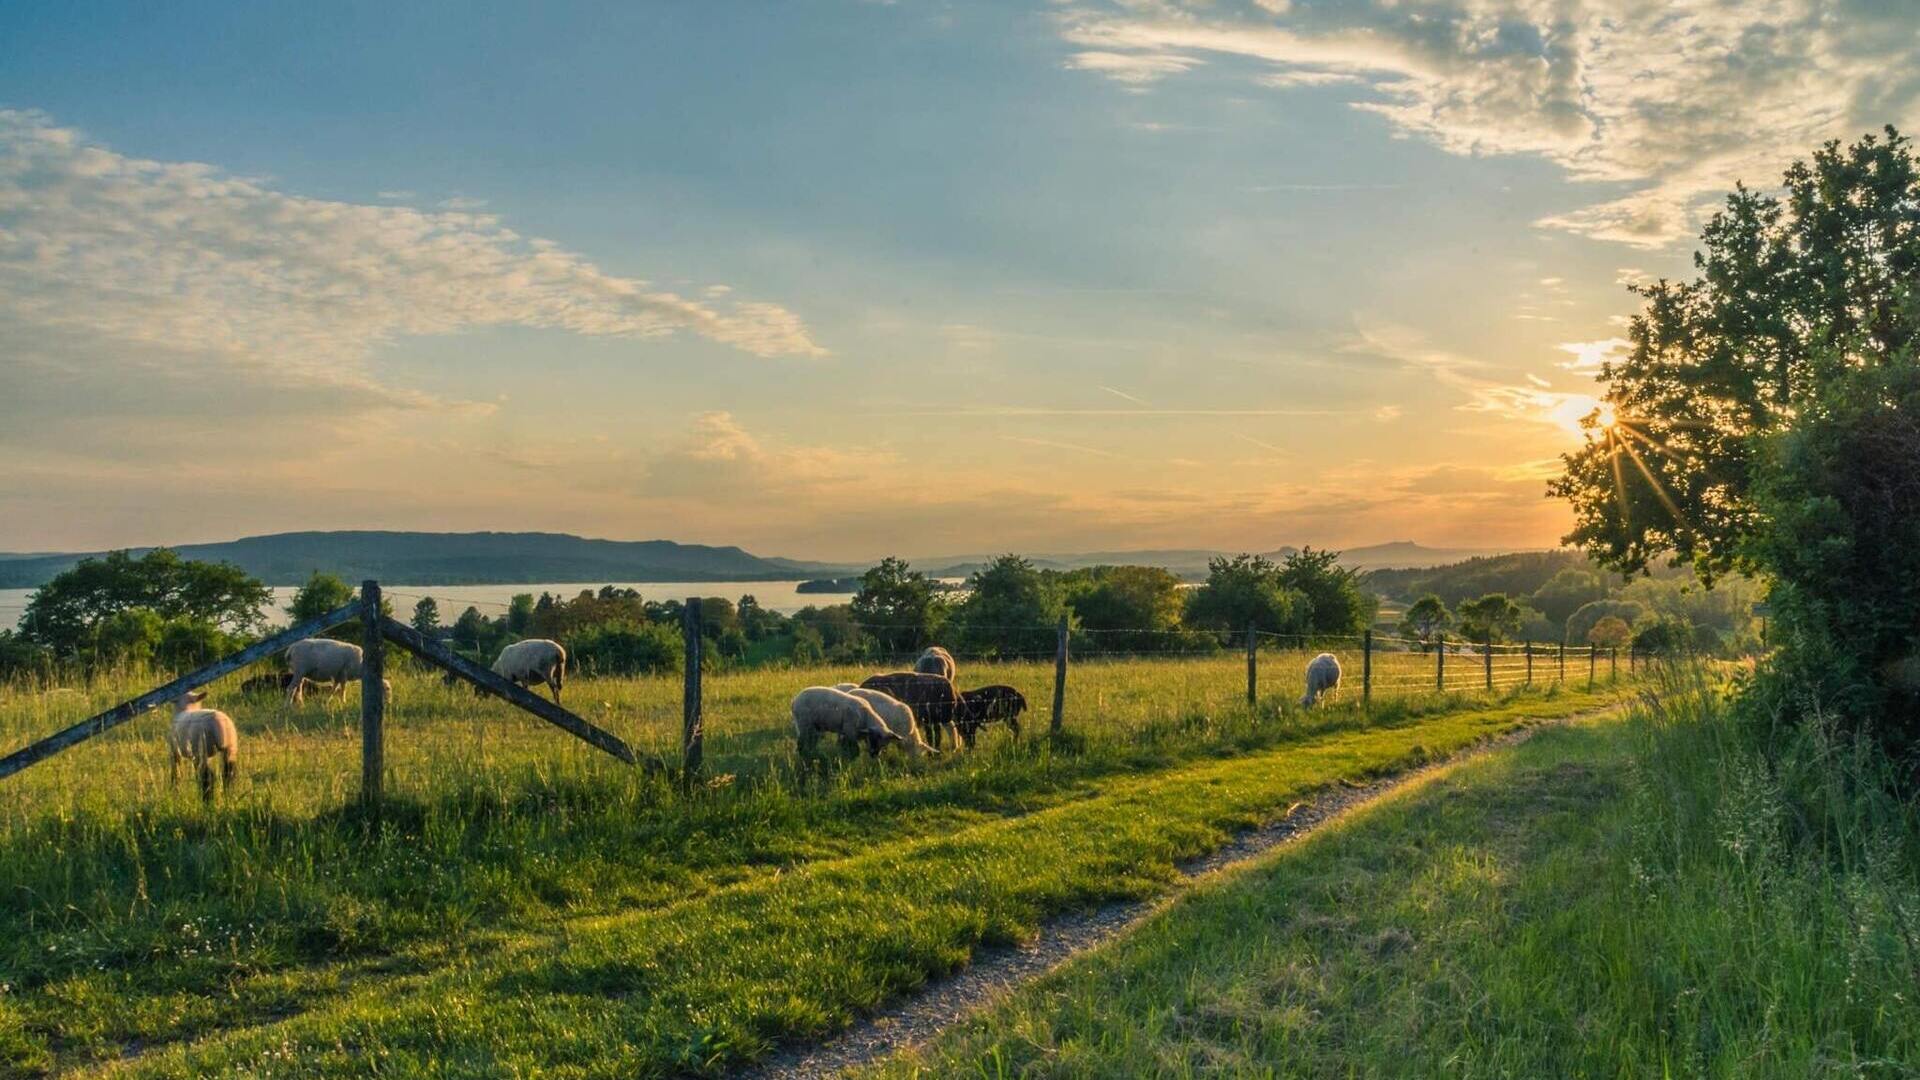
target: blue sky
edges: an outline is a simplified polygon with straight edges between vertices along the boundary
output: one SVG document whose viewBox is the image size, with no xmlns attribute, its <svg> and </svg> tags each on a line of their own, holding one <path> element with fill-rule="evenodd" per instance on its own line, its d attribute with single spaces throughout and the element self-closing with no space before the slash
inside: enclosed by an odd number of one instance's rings
<svg viewBox="0 0 1920 1080">
<path fill-rule="evenodd" d="M 1704 210 L 1738 178 L 1764 186 L 1823 138 L 1853 136 L 1911 112 L 1916 16 L 1876 4 L 1391 3 L 874 4 L 781 5 L 169 5 L 11 5 L 0 14 L 0 421 L 0 549 L 212 539 L 291 527 L 532 528 L 741 544 L 768 553 L 842 558 L 977 550 L 1372 543 L 1547 546 L 1565 526 L 1543 483 L 1595 389 L 1590 372 L 1634 307 L 1623 281 L 1682 272 Z"/>
</svg>

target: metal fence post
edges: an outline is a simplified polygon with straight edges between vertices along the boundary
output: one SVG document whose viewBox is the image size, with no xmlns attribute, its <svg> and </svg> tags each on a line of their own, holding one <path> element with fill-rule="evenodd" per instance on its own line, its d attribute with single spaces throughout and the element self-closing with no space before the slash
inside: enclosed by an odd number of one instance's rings
<svg viewBox="0 0 1920 1080">
<path fill-rule="evenodd" d="M 1556 679 L 1557 683 L 1565 684 L 1566 646 L 1564 638 L 1558 643 L 1557 662 L 1557 675 Z"/>
<path fill-rule="evenodd" d="M 687 598 L 683 612 L 684 648 L 685 659 L 683 693 L 683 773 L 690 778 L 699 772 L 702 766 L 704 733 L 703 727 L 701 669 L 703 634 L 700 597 Z"/>
<path fill-rule="evenodd" d="M 1609 680 L 1611 684 L 1617 682 L 1617 659 L 1618 649 L 1616 645 L 1610 649 L 1610 663 Z"/>
<path fill-rule="evenodd" d="M 1531 686 L 1533 679 L 1533 644 L 1530 639 L 1525 642 L 1526 672 L 1525 679 L 1526 685 Z"/>
<path fill-rule="evenodd" d="M 1444 692 L 1445 688 L 1444 679 L 1444 673 L 1446 649 L 1446 640 L 1444 632 L 1437 634 L 1436 665 L 1436 690 Z"/>
<path fill-rule="evenodd" d="M 1373 632 L 1370 627 L 1363 633 L 1363 708 L 1370 706 L 1372 675 L 1372 656 Z"/>
<path fill-rule="evenodd" d="M 1250 708 L 1257 707 L 1257 641 L 1255 624 L 1250 620 L 1246 633 L 1246 687 L 1247 701 Z"/>
<path fill-rule="evenodd" d="M 1590 690 L 1594 687 L 1597 668 L 1597 644 L 1590 644 L 1589 649 L 1589 670 L 1588 689 Z"/>
<path fill-rule="evenodd" d="M 1068 664 L 1069 638 L 1069 624 L 1067 615 L 1062 615 L 1058 621 L 1057 632 L 1056 665 L 1050 731 L 1058 734 L 1063 728 L 1064 696 Z"/>
<path fill-rule="evenodd" d="M 382 797 L 384 770 L 385 640 L 381 630 L 381 587 L 377 581 L 369 579 L 362 582 L 360 600 L 362 631 L 361 715 L 362 737 L 362 775 L 361 798 L 369 804 L 377 803 Z"/>
<path fill-rule="evenodd" d="M 1493 688 L 1493 658 L 1490 632 L 1483 641 L 1484 674 L 1485 688 L 1490 692 Z"/>
</svg>

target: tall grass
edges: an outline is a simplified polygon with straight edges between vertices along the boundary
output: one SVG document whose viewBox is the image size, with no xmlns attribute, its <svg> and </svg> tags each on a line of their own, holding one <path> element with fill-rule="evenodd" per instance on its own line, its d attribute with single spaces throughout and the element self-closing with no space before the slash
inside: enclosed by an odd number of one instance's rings
<svg viewBox="0 0 1920 1080">
<path fill-rule="evenodd" d="M 1240 875 L 1197 890 L 1126 941 L 1020 993 L 973 1024 L 875 1071 L 897 1076 L 1319 1075 L 1580 1076 L 1912 1076 L 1920 1066 L 1920 816 L 1886 787 L 1885 765 L 1871 749 L 1845 741 L 1814 719 L 1795 742 L 1764 742 L 1733 719 L 1722 689 L 1697 668 L 1664 671 L 1625 717 L 1544 733 L 1515 750 L 1472 763 Z"/>
</svg>

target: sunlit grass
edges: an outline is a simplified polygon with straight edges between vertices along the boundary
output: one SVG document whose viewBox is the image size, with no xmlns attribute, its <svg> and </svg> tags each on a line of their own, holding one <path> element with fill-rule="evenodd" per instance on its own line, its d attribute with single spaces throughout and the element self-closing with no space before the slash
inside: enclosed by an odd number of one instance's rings
<svg viewBox="0 0 1920 1080">
<path fill-rule="evenodd" d="M 785 702 L 798 687 L 862 677 L 865 669 L 766 670 L 707 680 L 708 772 L 731 782 L 689 795 L 626 766 L 509 707 L 399 667 L 388 733 L 388 802 L 377 817 L 356 806 L 360 745 L 354 700 L 287 710 L 276 697 L 248 698 L 216 683 L 209 700 L 234 714 L 242 732 L 241 779 L 211 807 L 202 806 L 190 782 L 170 789 L 157 712 L 0 782 L 0 854 L 7 868 L 0 922 L 0 1061 L 27 1072 L 213 1030 L 312 1011 L 364 984 L 398 994 L 407 980 L 581 920 L 654 910 L 872 850 L 875 843 L 916 845 L 1113 793 L 1117 785 L 1219 755 L 1248 755 L 1317 738 L 1341 741 L 1383 724 L 1379 763 L 1399 759 L 1417 744 L 1436 751 L 1524 715 L 1570 710 L 1598 698 L 1537 692 L 1494 707 L 1495 697 L 1384 694 L 1369 718 L 1360 712 L 1352 673 L 1346 703 L 1305 716 L 1285 708 L 1299 693 L 1301 655 L 1263 654 L 1262 707 L 1246 707 L 1243 656 L 1083 662 L 1070 672 L 1066 736 L 1044 739 L 1051 664 L 969 665 L 961 681 L 1019 685 L 1036 706 L 1023 741 L 990 730 L 980 751 L 916 763 L 894 755 L 836 766 L 823 781 L 795 772 Z M 645 749 L 673 756 L 681 727 L 676 678 L 579 680 L 568 685 L 565 703 Z M 132 695 L 154 679 L 132 674 L 52 693 L 13 687 L 0 692 L 0 738 L 9 749 Z M 1033 887 L 1054 889 L 1080 872 L 1041 863 Z M 934 956 L 977 941 L 962 919 Z M 1473 721 L 1443 719 L 1476 704 Z M 1141 842 L 1161 834 L 1147 817 Z M 918 858 L 947 858 L 937 843 Z M 1375 657 L 1382 675 L 1400 661 Z"/>
</svg>

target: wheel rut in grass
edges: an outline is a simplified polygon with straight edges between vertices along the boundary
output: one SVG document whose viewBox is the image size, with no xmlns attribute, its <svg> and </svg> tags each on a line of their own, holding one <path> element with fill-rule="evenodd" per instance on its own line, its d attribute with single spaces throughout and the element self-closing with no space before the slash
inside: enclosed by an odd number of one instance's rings
<svg viewBox="0 0 1920 1080">
<path fill-rule="evenodd" d="M 930 983 L 918 993 L 894 1003 L 824 1043 L 784 1050 L 736 1074 L 756 1080 L 808 1080 L 831 1077 L 922 1044 L 1014 990 L 1049 973 L 1078 956 L 1124 935 L 1180 895 L 1178 891 L 1150 900 L 1118 902 L 1049 920 L 1033 940 L 1016 946 L 980 949 L 966 970 Z M 1182 880 L 1188 883 L 1208 874 L 1245 865 L 1277 847 L 1304 838 L 1328 824 L 1468 760 L 1515 745 L 1550 727 L 1568 725 L 1614 712 L 1616 705 L 1557 719 L 1537 721 L 1491 738 L 1444 758 L 1365 783 L 1343 781 L 1323 787 L 1307 799 L 1293 804 L 1280 817 L 1245 831 L 1215 851 L 1179 864 Z"/>
</svg>

